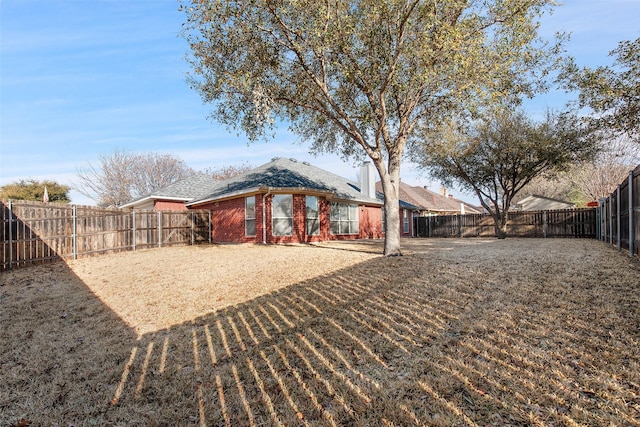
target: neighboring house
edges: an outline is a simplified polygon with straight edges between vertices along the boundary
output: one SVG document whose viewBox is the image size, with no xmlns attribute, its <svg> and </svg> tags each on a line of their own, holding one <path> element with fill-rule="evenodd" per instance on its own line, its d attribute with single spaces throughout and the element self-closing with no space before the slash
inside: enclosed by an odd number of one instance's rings
<svg viewBox="0 0 640 427">
<path fill-rule="evenodd" d="M 449 195 L 446 188 L 442 188 L 440 194 L 434 192 L 429 190 L 425 187 L 417 186 L 411 186 L 400 181 L 399 198 L 403 201 L 416 207 L 416 216 L 444 215 L 467 214 L 477 214 L 481 213 L 481 209 L 455 198 Z M 376 182 L 376 188 L 381 192 L 381 182 Z"/>
<path fill-rule="evenodd" d="M 256 243 L 297 243 L 384 237 L 383 196 L 375 191 L 375 169 L 369 161 L 360 168 L 360 184 L 303 162 L 293 159 L 275 158 L 268 163 L 229 179 L 218 181 L 202 175 L 190 177 L 144 197 L 126 204 L 121 207 L 163 210 L 172 209 L 202 209 L 211 211 L 213 224 L 212 237 L 213 242 Z M 402 236 L 411 236 L 413 232 L 413 215 L 417 208 L 409 203 L 400 201 L 400 230 Z"/>
<path fill-rule="evenodd" d="M 218 182 L 209 175 L 201 173 L 197 173 L 182 180 L 137 199 L 120 206 L 120 208 L 125 208 L 147 210 L 187 210 L 185 203 L 195 199 L 213 187 Z"/>
<path fill-rule="evenodd" d="M 558 210 L 559 209 L 572 209 L 576 207 L 574 203 L 538 195 L 530 195 L 517 203 L 518 209 L 524 211 Z"/>
</svg>

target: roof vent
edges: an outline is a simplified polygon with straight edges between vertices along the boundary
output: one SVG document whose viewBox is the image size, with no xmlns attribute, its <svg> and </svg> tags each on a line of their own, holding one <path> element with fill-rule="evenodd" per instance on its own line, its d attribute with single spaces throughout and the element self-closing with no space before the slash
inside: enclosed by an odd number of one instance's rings
<svg viewBox="0 0 640 427">
<path fill-rule="evenodd" d="M 309 162 L 305 161 L 303 161 L 303 164 L 308 166 L 312 166 L 311 165 Z"/>
<path fill-rule="evenodd" d="M 276 161 L 281 158 L 279 157 L 274 157 L 270 160 L 272 161 Z"/>
<path fill-rule="evenodd" d="M 297 162 L 297 159 L 293 158 L 288 159 L 293 162 Z"/>
</svg>

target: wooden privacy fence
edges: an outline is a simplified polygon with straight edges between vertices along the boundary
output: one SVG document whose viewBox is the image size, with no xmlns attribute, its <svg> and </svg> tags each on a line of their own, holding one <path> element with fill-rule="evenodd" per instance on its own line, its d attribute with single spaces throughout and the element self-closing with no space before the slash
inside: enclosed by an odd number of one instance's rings
<svg viewBox="0 0 640 427">
<path fill-rule="evenodd" d="M 186 211 L 137 211 L 69 205 L 19 201 L 9 202 L 0 202 L 0 230 L 1 266 L 0 270 L 4 270 L 57 259 L 74 259 L 90 255 L 154 247 L 211 243 L 211 217 L 209 211 L 192 210 Z"/>
<path fill-rule="evenodd" d="M 629 172 L 628 178 L 618 185 L 617 189 L 606 198 L 600 199 L 598 208 L 599 214 L 599 229 L 598 238 L 612 245 L 616 245 L 618 250 L 627 249 L 630 256 L 640 254 L 640 164 L 634 170 Z"/>
<path fill-rule="evenodd" d="M 508 216 L 507 235 L 513 237 L 564 237 L 597 238 L 597 212 L 595 208 L 580 209 L 519 212 L 509 212 Z M 489 215 L 477 214 L 468 214 L 466 215 L 450 215 L 419 217 L 414 218 L 414 228 L 416 237 L 490 237 L 496 235 L 493 218 Z"/>
</svg>

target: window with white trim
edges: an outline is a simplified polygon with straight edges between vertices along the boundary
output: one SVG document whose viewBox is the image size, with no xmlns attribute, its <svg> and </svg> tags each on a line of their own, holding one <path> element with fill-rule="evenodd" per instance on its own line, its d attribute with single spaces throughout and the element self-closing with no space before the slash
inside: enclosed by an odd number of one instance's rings
<svg viewBox="0 0 640 427">
<path fill-rule="evenodd" d="M 256 200 L 255 196 L 250 196 L 245 198 L 245 236 L 256 236 L 255 208 Z"/>
<path fill-rule="evenodd" d="M 318 197 L 314 196 L 306 196 L 306 208 L 305 213 L 306 231 L 306 235 L 318 235 L 320 230 L 320 221 L 319 212 Z"/>
<path fill-rule="evenodd" d="M 358 206 L 354 204 L 341 203 L 337 202 L 332 202 L 330 208 L 330 228 L 331 234 L 359 234 Z"/>
<path fill-rule="evenodd" d="M 289 236 L 293 234 L 293 213 L 292 194 L 278 194 L 273 196 L 272 201 L 272 234 L 275 236 Z"/>
<path fill-rule="evenodd" d="M 404 209 L 403 212 L 403 233 L 409 233 L 409 223 L 408 210 Z"/>
</svg>

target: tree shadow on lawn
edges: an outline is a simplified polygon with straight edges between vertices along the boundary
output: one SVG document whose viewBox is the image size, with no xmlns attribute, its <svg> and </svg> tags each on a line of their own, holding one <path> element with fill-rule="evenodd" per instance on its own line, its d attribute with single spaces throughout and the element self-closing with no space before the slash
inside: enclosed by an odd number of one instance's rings
<svg viewBox="0 0 640 427">
<path fill-rule="evenodd" d="M 113 384 L 117 384 L 122 369 L 136 340 L 136 335 L 117 314 L 99 300 L 62 261 L 4 272 L 0 276 L 0 426 L 25 425 L 54 425 L 72 421 L 84 425 L 102 420 L 101 412 L 108 408 L 107 404 L 113 393 Z"/>
<path fill-rule="evenodd" d="M 623 258 L 619 260 L 631 273 L 614 281 L 597 281 L 578 267 L 567 267 L 562 255 L 539 261 L 537 279 L 522 281 L 517 273 L 492 268 L 486 248 L 469 254 L 477 259 L 457 264 L 432 252 L 417 252 L 401 258 L 379 258 L 195 319 L 191 322 L 142 337 L 132 349 L 104 420 L 145 424 L 242 425 L 569 425 L 582 424 L 640 425 L 640 407 L 638 279 L 640 272 Z M 522 255 L 520 261 L 530 260 L 531 253 Z M 474 261 L 484 266 L 469 267 Z"/>
<path fill-rule="evenodd" d="M 30 352 L 34 337 L 51 360 L 48 366 L 27 366 L 19 374 L 3 373 L 4 384 L 11 387 L 0 408 L 10 401 L 21 409 L 9 413 L 9 424 L 23 411 L 40 424 L 67 423 L 107 425 L 362 425 L 640 425 L 639 283 L 640 269 L 618 253 L 607 261 L 610 269 L 626 268 L 626 273 L 608 277 L 610 271 L 600 268 L 591 243 L 582 241 L 587 246 L 579 256 L 594 267 L 595 273 L 570 264 L 562 253 L 544 258 L 545 245 L 526 253 L 512 253 L 507 269 L 496 254 L 514 252 L 501 242 L 459 247 L 455 251 L 415 250 L 404 257 L 377 258 L 136 339 L 129 328 L 87 291 L 84 308 L 72 305 L 61 315 L 26 305 L 36 317 L 3 333 L 7 338 L 18 341 L 10 356 L 14 366 L 19 365 L 19 354 Z M 54 343 L 56 328 L 77 328 L 77 342 Z M 522 262 L 533 263 L 531 278 L 516 268 Z M 63 292 L 53 298 L 57 307 L 67 307 Z M 45 390 L 35 397 L 27 396 L 41 387 Z M 71 287 L 83 286 L 69 277 Z M 43 305 L 51 302 L 43 290 Z"/>
</svg>

